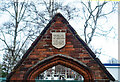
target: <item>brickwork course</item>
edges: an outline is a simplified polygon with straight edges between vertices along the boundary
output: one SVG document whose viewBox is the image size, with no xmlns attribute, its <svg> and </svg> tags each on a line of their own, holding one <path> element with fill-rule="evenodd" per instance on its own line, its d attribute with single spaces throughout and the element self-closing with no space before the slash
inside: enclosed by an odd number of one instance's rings
<svg viewBox="0 0 120 82">
<path fill-rule="evenodd" d="M 18 80 L 22 80 L 20 81 L 27 80 L 35 80 L 35 79 L 38 75 L 39 74 L 48 69 L 56 65 L 62 65 L 72 69 L 81 74 L 84 78 L 84 82 L 95 82 L 93 81 L 102 82 L 109 82 L 110 80 L 114 81 L 115 80 L 113 77 L 107 70 L 101 62 L 96 56 L 93 52 L 87 45 L 80 37 L 76 32 L 71 26 L 67 20 L 59 13 L 57 13 L 48 24 L 41 33 L 31 45 L 31 46 L 23 56 L 22 58 L 14 68 L 12 72 L 7 76 L 7 81 Z M 55 48 L 52 44 L 52 36 L 51 32 L 54 31 L 59 31 L 61 30 L 66 32 L 66 42 L 65 46 L 59 49 Z"/>
</svg>

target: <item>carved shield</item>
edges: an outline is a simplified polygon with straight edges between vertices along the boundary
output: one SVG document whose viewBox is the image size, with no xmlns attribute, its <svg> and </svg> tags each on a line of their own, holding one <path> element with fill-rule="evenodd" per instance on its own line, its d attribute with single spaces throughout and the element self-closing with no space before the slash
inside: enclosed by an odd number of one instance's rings
<svg viewBox="0 0 120 82">
<path fill-rule="evenodd" d="M 65 32 L 52 32 L 52 45 L 57 48 L 59 49 L 65 46 L 66 42 L 66 37 Z"/>
</svg>

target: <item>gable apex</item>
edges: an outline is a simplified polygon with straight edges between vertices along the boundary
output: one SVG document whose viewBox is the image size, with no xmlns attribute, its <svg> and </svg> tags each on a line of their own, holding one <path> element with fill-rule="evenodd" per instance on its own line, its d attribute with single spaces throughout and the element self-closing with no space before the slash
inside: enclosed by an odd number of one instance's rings
<svg viewBox="0 0 120 82">
<path fill-rule="evenodd" d="M 31 58 L 36 57 L 36 61 L 38 62 L 42 60 L 41 58 L 45 58 L 56 54 L 63 54 L 63 53 L 69 56 L 70 56 L 74 57 L 74 55 L 76 59 L 86 64 L 87 66 L 87 64 L 91 65 L 91 61 L 95 61 L 95 65 L 97 65 L 98 69 L 96 67 L 96 70 L 101 69 L 100 71 L 102 71 L 106 74 L 104 76 L 107 76 L 107 77 L 105 77 L 105 79 L 108 77 L 109 79 L 113 81 L 115 80 L 114 78 L 107 70 L 98 58 L 96 58 L 96 55 L 94 53 L 88 46 L 80 37 L 77 33 L 72 27 L 69 23 L 63 16 L 61 13 L 58 13 L 53 16 L 53 17 L 47 25 L 43 30 L 41 33 L 31 45 L 30 47 L 23 56 L 22 58 L 14 68 L 12 72 L 8 75 L 7 79 L 10 79 L 16 71 L 24 62 L 27 62 L 26 58 Z M 51 43 L 52 39 L 51 36 L 52 34 L 50 33 L 51 29 L 65 29 L 67 30 L 66 37 L 67 37 L 66 40 L 66 46 L 61 49 L 62 50 L 54 48 Z M 80 54 L 84 53 L 82 54 L 88 57 L 83 57 L 84 58 L 80 57 L 83 56 Z M 50 45 L 45 47 L 44 44 L 47 44 Z M 49 37 L 47 37 L 49 40 L 46 39 L 46 35 Z M 86 61 L 87 58 L 90 59 Z M 33 56 L 32 53 L 35 53 Z M 29 67 L 28 71 L 30 69 Z M 95 80 L 97 78 L 96 76 Z M 45 37 L 45 41 L 44 39 Z M 45 43 L 43 44 L 41 43 Z M 85 54 L 84 52 L 85 50 Z M 37 56 L 36 54 L 37 52 Z M 30 61 L 32 61 L 31 59 Z M 103 79 L 104 77 L 102 77 Z M 49 49 L 50 48 L 52 49 Z M 45 57 L 42 57 L 43 56 Z"/>
</svg>

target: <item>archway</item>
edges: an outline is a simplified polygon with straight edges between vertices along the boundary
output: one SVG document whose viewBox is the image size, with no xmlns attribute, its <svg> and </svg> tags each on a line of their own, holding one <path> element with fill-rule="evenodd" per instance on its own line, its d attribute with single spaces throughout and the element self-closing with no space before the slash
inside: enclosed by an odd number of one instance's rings
<svg viewBox="0 0 120 82">
<path fill-rule="evenodd" d="M 39 62 L 28 70 L 25 75 L 24 78 L 24 80 L 35 80 L 35 79 L 39 74 L 48 69 L 54 66 L 58 65 L 62 65 L 66 67 L 71 68 L 71 69 L 76 71 L 76 72 L 80 74 L 84 77 L 84 81 L 87 82 L 93 82 L 93 78 L 91 70 L 88 68 L 90 67 L 88 67 L 84 64 L 76 59 L 73 58 L 65 55 L 59 54 L 55 55 L 54 55 L 47 58 Z"/>
<path fill-rule="evenodd" d="M 53 82 L 61 82 L 59 81 L 63 80 L 63 82 L 72 82 L 70 81 L 75 82 L 79 82 L 77 81 L 83 82 L 84 80 L 83 76 L 78 73 L 70 68 L 64 67 L 66 66 L 58 65 L 57 66 L 53 66 L 53 67 L 46 70 L 42 73 L 39 74 L 35 80 L 37 82 L 43 82 L 41 81 L 45 82 L 46 81 L 51 82 L 55 81 Z"/>
</svg>

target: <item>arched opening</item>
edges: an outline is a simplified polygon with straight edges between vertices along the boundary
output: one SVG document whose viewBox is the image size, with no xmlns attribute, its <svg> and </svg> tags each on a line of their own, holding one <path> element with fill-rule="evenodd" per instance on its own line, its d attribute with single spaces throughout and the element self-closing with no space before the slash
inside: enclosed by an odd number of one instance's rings
<svg viewBox="0 0 120 82">
<path fill-rule="evenodd" d="M 53 68 L 49 68 L 49 69 L 44 71 L 43 73 L 39 74 L 35 80 L 38 81 L 44 81 L 49 80 L 49 81 L 53 80 L 57 81 L 62 80 L 64 80 L 68 82 L 69 81 L 76 80 L 74 81 L 79 81 L 83 82 L 84 81 L 84 77 L 75 71 L 70 68 L 64 67 L 66 66 L 58 65 L 56 66 L 51 67 Z"/>
<path fill-rule="evenodd" d="M 47 58 L 39 62 L 28 70 L 25 75 L 24 78 L 24 80 L 35 80 L 38 75 L 48 69 L 53 67 L 54 66 L 60 65 L 64 66 L 68 68 L 70 68 L 78 73 L 84 77 L 84 82 L 93 82 L 93 78 L 91 70 L 83 63 L 81 62 L 80 61 L 68 56 L 60 54 L 56 54 L 58 55 L 54 55 Z"/>
</svg>

